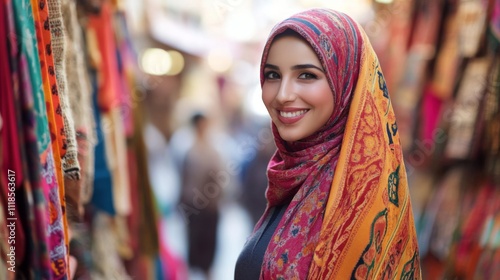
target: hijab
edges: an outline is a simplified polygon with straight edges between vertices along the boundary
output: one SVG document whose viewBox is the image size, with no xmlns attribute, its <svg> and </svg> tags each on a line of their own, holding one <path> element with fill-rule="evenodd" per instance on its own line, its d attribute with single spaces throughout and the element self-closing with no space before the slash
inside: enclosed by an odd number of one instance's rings
<svg viewBox="0 0 500 280">
<path fill-rule="evenodd" d="M 267 171 L 269 182 L 266 192 L 268 207 L 255 229 L 259 228 L 272 207 L 289 203 L 287 208 L 266 250 L 261 270 L 261 279 L 338 279 L 355 278 L 370 279 L 375 276 L 412 275 L 419 278 L 418 250 L 406 179 L 406 174 L 395 119 L 384 78 L 376 56 L 362 28 L 346 14 L 326 9 L 312 9 L 292 16 L 274 27 L 265 45 L 261 62 L 261 86 L 264 81 L 264 67 L 270 49 L 277 35 L 289 30 L 296 32 L 310 45 L 320 61 L 333 94 L 334 110 L 325 125 L 312 135 L 296 142 L 286 142 L 281 138 L 275 125 L 272 126 L 277 151 L 270 160 Z"/>
</svg>

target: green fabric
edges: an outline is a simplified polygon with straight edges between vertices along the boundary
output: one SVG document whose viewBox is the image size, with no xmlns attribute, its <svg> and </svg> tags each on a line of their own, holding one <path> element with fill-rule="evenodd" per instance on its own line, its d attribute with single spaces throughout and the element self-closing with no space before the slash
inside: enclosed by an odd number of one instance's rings
<svg viewBox="0 0 500 280">
<path fill-rule="evenodd" d="M 31 86 L 33 93 L 33 98 L 36 115 L 36 133 L 38 141 L 38 146 L 40 153 L 43 153 L 48 147 L 50 143 L 50 135 L 48 127 L 48 122 L 43 89 L 43 84 L 41 76 L 41 70 L 40 61 L 38 53 L 35 27 L 31 5 L 29 0 L 13 0 L 13 6 L 15 15 L 14 17 L 16 28 L 17 37 L 19 41 L 20 53 L 24 55 L 27 59 L 27 65 L 29 72 Z"/>
</svg>

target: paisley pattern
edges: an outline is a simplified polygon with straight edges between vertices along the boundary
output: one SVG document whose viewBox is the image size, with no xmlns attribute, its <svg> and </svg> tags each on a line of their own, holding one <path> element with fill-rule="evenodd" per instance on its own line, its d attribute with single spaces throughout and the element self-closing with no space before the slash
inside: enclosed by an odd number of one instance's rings
<svg viewBox="0 0 500 280">
<path fill-rule="evenodd" d="M 382 242 L 386 235 L 387 231 L 387 209 L 385 209 L 377 215 L 371 227 L 371 231 L 370 240 L 369 244 L 363 253 L 362 256 L 358 262 L 357 268 L 353 272 L 351 279 L 368 279 L 373 278 L 373 271 L 375 264 L 379 262 L 382 252 Z"/>
<path fill-rule="evenodd" d="M 293 29 L 308 42 L 316 53 L 324 69 L 334 96 L 334 112 L 324 127 L 311 136 L 293 143 L 287 143 L 281 139 L 274 124 L 273 131 L 278 150 L 269 163 L 268 170 L 269 185 L 266 194 L 268 206 L 263 218 L 267 215 L 270 207 L 291 201 L 273 236 L 265 254 L 261 272 L 261 279 L 347 279 L 351 277 L 366 279 L 380 279 L 385 276 L 393 277 L 408 274 L 403 269 L 406 263 L 411 263 L 415 278 L 420 276 L 418 253 L 418 248 L 398 130 L 387 87 L 375 53 L 361 27 L 345 14 L 327 9 L 313 9 L 295 15 L 274 27 L 265 46 L 261 64 L 261 84 L 263 80 L 263 69 L 273 38 L 287 29 Z M 381 253 L 372 256 L 372 248 Z"/>
<path fill-rule="evenodd" d="M 399 206 L 399 199 L 398 195 L 399 191 L 399 183 L 400 179 L 399 178 L 399 174 L 400 166 L 398 166 L 396 170 L 390 174 L 388 184 L 388 194 L 390 202 L 394 204 L 395 206 Z"/>
<path fill-rule="evenodd" d="M 418 252 L 415 252 L 414 256 L 404 265 L 403 270 L 400 277 L 401 280 L 409 280 L 420 279 L 420 275 L 421 275 L 420 271 L 419 260 L 419 256 Z"/>
</svg>

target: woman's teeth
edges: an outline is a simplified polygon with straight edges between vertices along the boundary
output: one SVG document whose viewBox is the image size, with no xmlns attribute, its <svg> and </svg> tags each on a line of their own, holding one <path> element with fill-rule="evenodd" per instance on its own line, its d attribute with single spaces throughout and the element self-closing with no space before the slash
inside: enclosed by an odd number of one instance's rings
<svg viewBox="0 0 500 280">
<path fill-rule="evenodd" d="M 288 118 L 292 117 L 296 117 L 300 115 L 304 114 L 309 110 L 299 110 L 301 111 L 288 112 L 280 111 L 280 115 L 283 117 L 287 117 Z"/>
</svg>

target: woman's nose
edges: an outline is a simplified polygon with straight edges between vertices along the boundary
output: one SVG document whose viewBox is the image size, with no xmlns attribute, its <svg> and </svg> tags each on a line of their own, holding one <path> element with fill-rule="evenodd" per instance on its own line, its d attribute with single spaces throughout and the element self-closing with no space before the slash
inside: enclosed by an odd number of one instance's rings
<svg viewBox="0 0 500 280">
<path fill-rule="evenodd" d="M 276 98 L 278 102 L 283 103 L 290 102 L 296 99 L 295 86 L 294 88 L 293 82 L 288 79 L 282 79 L 281 83 L 280 84 Z"/>
</svg>

